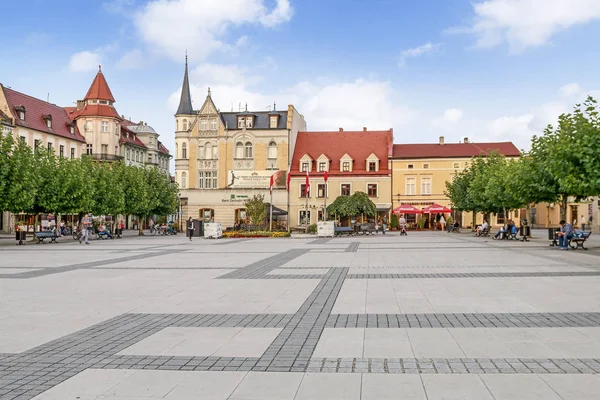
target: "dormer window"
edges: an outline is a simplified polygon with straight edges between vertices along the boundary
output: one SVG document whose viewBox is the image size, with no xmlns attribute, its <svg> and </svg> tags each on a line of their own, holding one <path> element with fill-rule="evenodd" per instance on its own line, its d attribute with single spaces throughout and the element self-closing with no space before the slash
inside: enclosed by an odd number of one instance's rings
<svg viewBox="0 0 600 400">
<path fill-rule="evenodd" d="M 269 127 L 272 128 L 277 128 L 278 124 L 278 115 L 271 115 L 269 119 Z"/>
<path fill-rule="evenodd" d="M 246 127 L 248 128 L 252 128 L 253 126 L 253 117 L 251 116 L 247 116 L 246 119 Z"/>
<path fill-rule="evenodd" d="M 24 121 L 25 119 L 25 114 L 26 110 L 24 106 L 20 105 L 22 106 L 17 106 L 15 107 L 15 111 L 16 111 L 20 120 Z"/>
<path fill-rule="evenodd" d="M 52 127 L 52 116 L 49 114 L 43 114 L 42 117 L 46 126 L 51 129 Z"/>
<path fill-rule="evenodd" d="M 238 128 L 240 128 L 240 129 L 245 127 L 244 120 L 244 118 L 242 117 L 238 117 Z"/>
<path fill-rule="evenodd" d="M 307 172 L 309 171 L 309 167 L 310 163 L 308 162 L 303 162 L 301 166 L 301 172 Z"/>
<path fill-rule="evenodd" d="M 346 153 L 340 160 L 341 171 L 344 172 L 352 172 L 353 168 L 353 159 Z"/>
<path fill-rule="evenodd" d="M 344 161 L 342 164 L 342 172 L 350 172 L 350 162 L 348 161 Z"/>
<path fill-rule="evenodd" d="M 75 130 L 73 126 L 71 124 L 70 129 L 70 133 L 73 135 L 75 132 Z"/>
<path fill-rule="evenodd" d="M 369 172 L 375 172 L 379 171 L 379 160 L 377 156 L 373 153 L 371 153 L 371 154 L 366 160 L 366 171 Z"/>
</svg>

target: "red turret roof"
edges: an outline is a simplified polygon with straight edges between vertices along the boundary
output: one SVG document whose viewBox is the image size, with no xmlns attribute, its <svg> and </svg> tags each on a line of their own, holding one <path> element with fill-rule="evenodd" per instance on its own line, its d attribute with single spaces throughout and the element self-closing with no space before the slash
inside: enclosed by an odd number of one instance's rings
<svg viewBox="0 0 600 400">
<path fill-rule="evenodd" d="M 115 100 L 100 68 L 90 87 L 84 99 L 84 100 L 93 99 L 107 100 L 115 103 Z"/>
</svg>

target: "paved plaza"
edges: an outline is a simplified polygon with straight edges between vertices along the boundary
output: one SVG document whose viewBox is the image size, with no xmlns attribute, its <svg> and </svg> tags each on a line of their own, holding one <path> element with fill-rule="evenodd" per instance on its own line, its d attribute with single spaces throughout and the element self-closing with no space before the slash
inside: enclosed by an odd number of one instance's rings
<svg viewBox="0 0 600 400">
<path fill-rule="evenodd" d="M 344 238 L 188 240 L 184 237 L 127 237 L 120 240 L 94 241 L 87 247 L 65 237 L 57 244 L 16 246 L 4 238 L 0 242 L 0 399 L 73 400 L 192 400 L 418 399 L 572 400 L 597 399 L 600 390 L 600 252 L 596 251 L 556 251 L 541 239 L 526 243 L 439 232 L 416 232 L 402 238 L 396 234 Z"/>
</svg>

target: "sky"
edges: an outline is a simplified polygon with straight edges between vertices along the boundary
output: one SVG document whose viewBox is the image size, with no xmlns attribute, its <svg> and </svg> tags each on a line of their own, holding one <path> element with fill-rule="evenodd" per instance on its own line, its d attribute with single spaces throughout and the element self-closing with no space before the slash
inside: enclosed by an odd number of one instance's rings
<svg viewBox="0 0 600 400">
<path fill-rule="evenodd" d="M 457 143 L 467 137 L 472 141 L 512 141 L 521 149 L 528 150 L 531 136 L 542 134 L 545 127 L 590 95 L 600 98 L 600 0 L 145 0 L 25 0 L 3 4 L 3 23 L 3 48 L 0 65 L 0 84 L 62 106 L 71 106 L 85 95 L 100 65 L 115 98 L 118 113 L 134 121 L 145 121 L 155 129 L 171 152 L 174 147 L 174 113 L 178 105 L 187 51 L 194 108 L 200 109 L 210 86 L 213 100 L 221 111 L 236 111 L 247 104 L 249 110 L 268 110 L 274 103 L 280 111 L 292 103 L 305 118 L 309 130 L 331 130 L 394 129 L 394 143 L 436 143 L 442 135 L 447 143 Z"/>
</svg>

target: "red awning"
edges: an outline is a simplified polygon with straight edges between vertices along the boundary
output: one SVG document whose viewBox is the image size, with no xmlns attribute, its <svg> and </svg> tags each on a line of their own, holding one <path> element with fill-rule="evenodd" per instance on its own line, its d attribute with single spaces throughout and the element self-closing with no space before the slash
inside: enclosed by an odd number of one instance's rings
<svg viewBox="0 0 600 400">
<path fill-rule="evenodd" d="M 422 210 L 422 213 L 426 214 L 439 213 L 450 213 L 453 211 L 452 210 L 444 206 L 435 203 L 427 207 Z"/>
<path fill-rule="evenodd" d="M 394 215 L 395 214 L 421 214 L 421 210 L 409 204 L 404 204 L 393 210 Z"/>
</svg>

